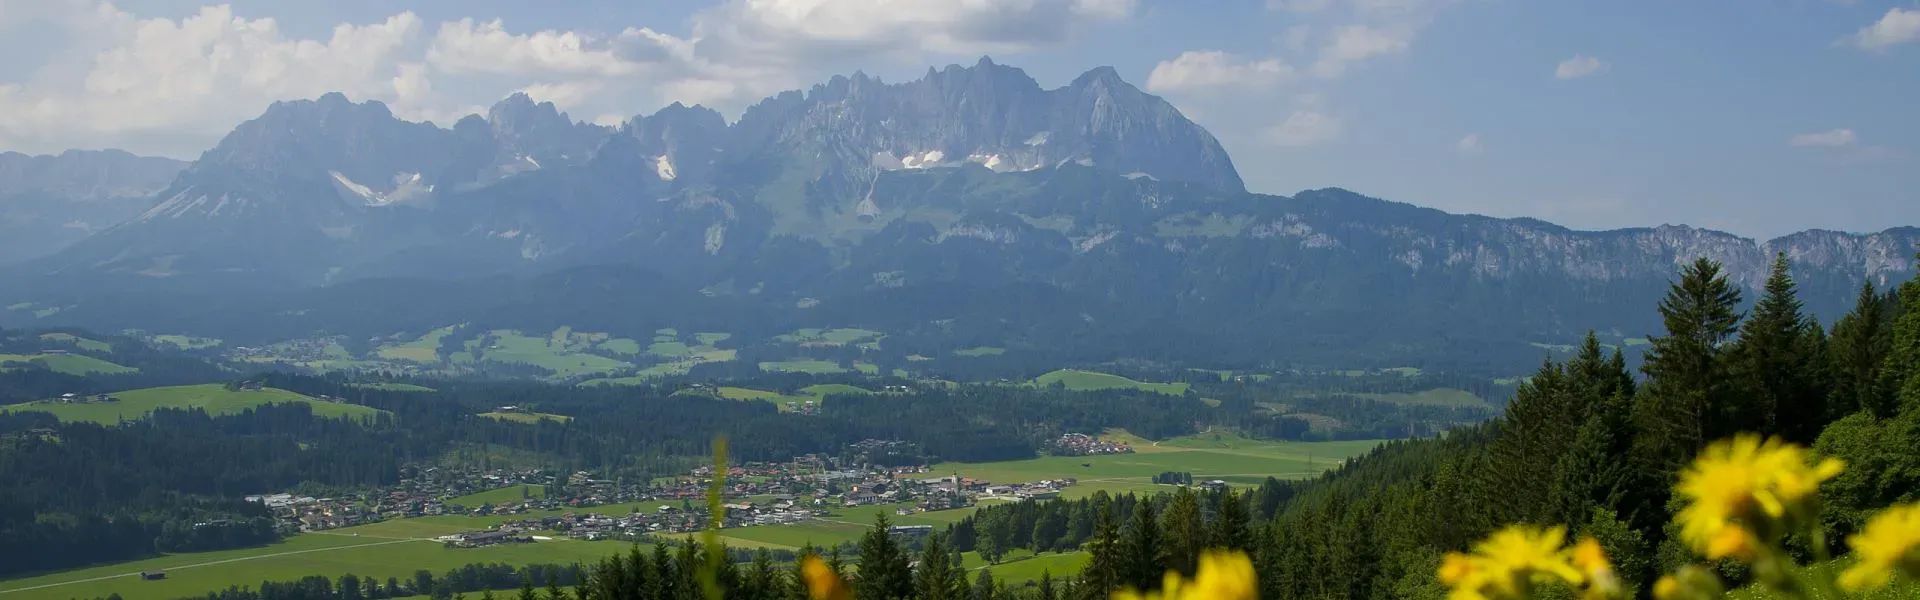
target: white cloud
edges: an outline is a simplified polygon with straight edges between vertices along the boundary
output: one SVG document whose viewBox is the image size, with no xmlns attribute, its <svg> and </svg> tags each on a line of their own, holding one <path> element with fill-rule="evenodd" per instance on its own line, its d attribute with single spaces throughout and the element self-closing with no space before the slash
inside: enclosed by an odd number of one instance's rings
<svg viewBox="0 0 1920 600">
<path fill-rule="evenodd" d="M 544 73 L 582 75 L 617 76 L 635 72 L 637 65 L 618 56 L 607 41 L 569 31 L 546 30 L 528 34 L 510 34 L 500 19 L 478 24 L 470 18 L 441 24 L 426 54 L 427 62 L 442 70 L 454 73 L 470 72 L 520 74 Z"/>
<path fill-rule="evenodd" d="M 1300 110 L 1292 113 L 1283 122 L 1268 129 L 1266 139 L 1274 145 L 1289 147 L 1300 147 L 1316 145 L 1332 141 L 1338 138 L 1344 129 L 1340 119 L 1323 113 L 1311 110 Z"/>
<path fill-rule="evenodd" d="M 1465 155 L 1472 155 L 1479 154 L 1482 150 L 1481 136 L 1477 133 L 1469 133 L 1458 140 L 1455 145 L 1455 148 L 1458 153 Z"/>
<path fill-rule="evenodd" d="M 1568 80 L 1580 78 L 1600 73 L 1606 70 L 1609 66 L 1606 62 L 1594 57 L 1581 54 L 1576 55 L 1557 64 L 1554 75 L 1557 79 Z"/>
<path fill-rule="evenodd" d="M 105 4 L 64 3 L 70 11 L 49 21 L 71 28 L 85 28 L 90 42 L 76 57 L 48 64 L 26 81 L 10 84 L 0 94 L 0 146 L 50 151 L 75 146 L 126 145 L 188 157 L 233 126 L 242 115 L 254 115 L 274 100 L 317 96 L 330 90 L 385 100 L 403 106 L 422 100 L 415 95 L 429 90 L 402 69 L 400 58 L 417 39 L 421 20 L 408 11 L 366 25 L 340 24 L 324 39 L 295 39 L 284 34 L 273 19 L 248 19 L 234 14 L 229 6 L 209 6 L 181 19 L 140 19 Z"/>
<path fill-rule="evenodd" d="M 814 81 L 833 61 L 866 63 L 883 59 L 920 65 L 937 59 L 927 55 L 1028 50 L 1067 39 L 1091 25 L 1134 15 L 1137 0 L 726 0 L 691 17 L 686 36 L 635 26 L 613 33 L 584 29 L 514 30 L 509 22 L 466 19 L 429 24 L 409 11 L 364 24 L 341 24 L 319 37 L 291 33 L 270 18 L 251 18 L 226 5 L 208 6 L 182 18 L 143 18 L 101 0 L 0 0 L 0 26 L 54 28 L 63 42 L 27 75 L 0 81 L 0 148 L 48 153 L 71 147 L 119 147 L 138 152 L 191 158 L 273 102 L 339 91 L 354 99 L 385 101 L 399 117 L 449 124 L 517 90 L 554 103 L 573 114 L 598 120 L 650 111 L 674 100 L 736 110 L 766 95 Z"/>
<path fill-rule="evenodd" d="M 818 58 L 882 54 L 912 56 L 921 52 L 953 55 L 1021 51 L 1065 39 L 1084 22 L 1125 18 L 1134 12 L 1134 0 L 731 0 L 696 15 L 694 38 L 700 39 L 700 50 L 721 61 L 789 63 Z"/>
<path fill-rule="evenodd" d="M 1895 6 L 1873 24 L 1863 28 L 1847 39 L 1854 45 L 1864 50 L 1881 51 L 1896 45 L 1920 41 L 1920 9 L 1906 9 Z"/>
<path fill-rule="evenodd" d="M 1792 136 L 1789 141 L 1790 145 L 1796 147 L 1812 147 L 1835 148 L 1851 146 L 1857 142 L 1857 137 L 1854 131 L 1850 129 L 1840 128 L 1826 131 L 1805 133 Z"/>
<path fill-rule="evenodd" d="M 1338 77 L 1352 64 L 1377 57 L 1405 52 L 1411 45 L 1415 30 L 1410 26 L 1377 27 L 1364 25 L 1349 25 L 1336 30 L 1331 38 L 1321 49 L 1320 54 L 1313 67 L 1314 74 L 1323 77 Z"/>
<path fill-rule="evenodd" d="M 1159 62 L 1149 75 L 1146 85 L 1149 90 L 1157 92 L 1199 92 L 1227 88 L 1258 88 L 1269 87 L 1290 79 L 1295 74 L 1292 68 L 1276 59 L 1255 60 L 1245 59 L 1220 51 L 1186 51 L 1174 59 Z"/>
</svg>

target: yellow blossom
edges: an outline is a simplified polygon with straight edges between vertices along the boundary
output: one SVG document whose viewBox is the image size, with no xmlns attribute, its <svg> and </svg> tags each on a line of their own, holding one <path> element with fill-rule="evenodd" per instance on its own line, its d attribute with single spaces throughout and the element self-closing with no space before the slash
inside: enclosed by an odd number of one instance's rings
<svg viewBox="0 0 1920 600">
<path fill-rule="evenodd" d="M 1623 589 L 1618 577 L 1614 574 L 1612 565 L 1606 556 L 1604 550 L 1595 538 L 1584 538 L 1574 545 L 1570 551 L 1570 559 L 1572 566 L 1586 578 L 1588 589 L 1586 598 L 1605 598 L 1620 595 Z"/>
<path fill-rule="evenodd" d="M 1258 596 L 1256 575 L 1250 560 L 1246 554 L 1234 551 L 1210 550 L 1201 555 L 1194 579 L 1188 580 L 1181 577 L 1177 571 L 1169 570 L 1164 576 L 1161 590 L 1154 592 L 1142 592 L 1130 589 L 1116 590 L 1111 595 L 1111 600 L 1254 600 Z"/>
<path fill-rule="evenodd" d="M 1664 575 L 1653 585 L 1653 595 L 1656 600 L 1675 600 L 1681 597 L 1681 593 L 1682 587 L 1678 579 L 1673 575 Z"/>
<path fill-rule="evenodd" d="M 816 555 L 808 555 L 802 561 L 802 575 L 811 600 L 850 600 L 853 594 L 847 583 L 822 560 Z"/>
<path fill-rule="evenodd" d="M 1745 434 L 1711 444 L 1682 476 L 1676 491 L 1689 502 L 1678 515 L 1682 541 L 1709 558 L 1735 557 L 1750 560 L 1758 547 L 1757 530 L 1803 512 L 1821 483 L 1837 475 L 1844 468 L 1840 460 L 1828 459 L 1811 465 L 1803 448 L 1772 438 L 1763 441 L 1758 435 Z"/>
<path fill-rule="evenodd" d="M 1904 573 L 1910 576 L 1920 576 L 1920 504 L 1907 504 L 1890 508 L 1871 518 L 1861 532 L 1848 538 L 1858 563 L 1841 575 L 1840 584 L 1852 591 L 1863 591 L 1887 585 L 1895 573 Z"/>
<path fill-rule="evenodd" d="M 1540 583 L 1561 582 L 1576 587 L 1588 587 L 1589 597 L 1603 597 L 1616 591 L 1612 585 L 1611 568 L 1597 542 L 1586 540 L 1564 551 L 1565 529 L 1516 525 L 1500 530 L 1476 545 L 1472 554 L 1451 553 L 1444 557 L 1437 576 L 1451 588 L 1449 600 L 1519 599 L 1528 597 L 1532 586 Z M 1603 576 L 1610 582 L 1606 588 L 1587 586 L 1596 581 L 1596 576 Z"/>
</svg>

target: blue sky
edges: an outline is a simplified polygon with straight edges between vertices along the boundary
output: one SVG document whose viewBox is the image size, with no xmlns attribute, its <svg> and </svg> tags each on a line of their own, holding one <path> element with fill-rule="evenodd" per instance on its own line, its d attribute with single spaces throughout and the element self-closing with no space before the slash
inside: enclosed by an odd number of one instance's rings
<svg viewBox="0 0 1920 600">
<path fill-rule="evenodd" d="M 719 0 L 708 2 L 234 2 L 227 6 L 176 0 L 0 0 L 0 148 L 45 153 L 71 147 L 108 147 L 190 158 L 274 99 L 312 97 L 330 89 L 389 103 L 403 117 L 444 123 L 519 89 L 555 102 L 581 120 L 612 121 L 678 100 L 713 105 L 731 117 L 760 97 L 858 69 L 895 81 L 917 78 L 929 65 L 970 64 L 982 54 L 1025 69 L 1045 87 L 1061 85 L 1092 66 L 1111 65 L 1130 81 L 1170 100 L 1222 140 L 1253 190 L 1281 194 L 1328 185 L 1455 212 L 1536 217 L 1583 229 L 1685 223 L 1763 238 L 1809 227 L 1862 231 L 1920 223 L 1920 4 L 1911 1 L 1623 2 L 1487 0 L 1297 0 L 1182 2 L 1131 0 Z"/>
</svg>

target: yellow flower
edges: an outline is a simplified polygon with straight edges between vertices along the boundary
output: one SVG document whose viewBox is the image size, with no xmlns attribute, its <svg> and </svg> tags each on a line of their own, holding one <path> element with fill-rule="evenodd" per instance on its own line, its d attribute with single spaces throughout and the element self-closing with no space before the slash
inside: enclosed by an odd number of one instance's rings
<svg viewBox="0 0 1920 600">
<path fill-rule="evenodd" d="M 1849 544 L 1853 548 L 1857 563 L 1841 575 L 1840 584 L 1851 591 L 1865 591 L 1886 585 L 1897 571 L 1910 576 L 1920 576 L 1920 504 L 1908 504 L 1889 508 L 1871 518 L 1861 532 L 1849 538 Z"/>
<path fill-rule="evenodd" d="M 1674 575 L 1668 575 L 1664 575 L 1657 581 L 1653 587 L 1653 595 L 1656 600 L 1675 600 L 1681 597 L 1682 586 Z"/>
<path fill-rule="evenodd" d="M 1584 597 L 1593 599 L 1619 596 L 1623 588 L 1602 548 L 1596 539 L 1589 537 L 1581 539 L 1570 551 L 1570 559 L 1572 566 L 1586 578 L 1588 590 Z"/>
<path fill-rule="evenodd" d="M 1143 592 L 1131 589 L 1116 590 L 1110 596 L 1110 600 L 1254 600 L 1258 596 L 1256 574 L 1249 558 L 1241 551 L 1210 550 L 1201 555 L 1195 577 L 1186 581 L 1177 571 L 1169 570 L 1164 575 L 1161 589 L 1156 592 Z"/>
<path fill-rule="evenodd" d="M 1682 476 L 1676 491 L 1690 502 L 1677 516 L 1682 528 L 1680 537 L 1696 551 L 1713 559 L 1732 557 L 1750 560 L 1759 545 L 1756 532 L 1790 517 L 1805 514 L 1820 484 L 1843 470 L 1842 462 L 1832 459 L 1809 465 L 1804 448 L 1773 438 L 1762 440 L 1758 435 L 1744 434 L 1709 445 Z"/>
<path fill-rule="evenodd" d="M 853 594 L 847 583 L 822 560 L 816 555 L 810 554 L 803 559 L 802 568 L 802 575 L 811 600 L 850 600 Z"/>
<path fill-rule="evenodd" d="M 1532 585 L 1541 583 L 1562 582 L 1575 587 L 1588 587 L 1589 597 L 1603 597 L 1617 591 L 1612 583 L 1611 568 L 1597 542 L 1586 540 L 1564 551 L 1565 529 L 1515 525 L 1498 531 L 1475 546 L 1473 554 L 1451 553 L 1445 556 L 1438 572 L 1439 579 L 1451 588 L 1450 600 L 1516 599 L 1529 597 Z M 1588 585 L 1603 577 L 1609 582 L 1605 587 Z"/>
</svg>

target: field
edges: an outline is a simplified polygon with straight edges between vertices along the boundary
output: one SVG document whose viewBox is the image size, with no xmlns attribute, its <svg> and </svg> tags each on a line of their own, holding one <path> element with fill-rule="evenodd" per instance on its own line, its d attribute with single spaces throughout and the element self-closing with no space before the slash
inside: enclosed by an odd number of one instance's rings
<svg viewBox="0 0 1920 600">
<path fill-rule="evenodd" d="M 1413 393 L 1355 393 L 1349 395 L 1397 404 L 1461 407 L 1487 407 L 1489 403 L 1470 392 L 1452 388 L 1436 388 Z"/>
<path fill-rule="evenodd" d="M 826 396 L 837 394 L 873 394 L 871 390 L 847 384 L 816 384 L 801 388 L 794 394 L 784 394 L 779 392 L 746 388 L 726 386 L 715 388 L 713 394 L 724 399 L 754 401 L 767 401 L 775 404 L 783 411 L 792 409 L 792 403 L 807 401 L 823 402 Z M 686 390 L 682 393 L 697 393 L 697 390 Z"/>
<path fill-rule="evenodd" d="M 512 330 L 496 330 L 489 333 L 493 344 L 481 352 L 482 361 L 529 364 L 550 370 L 557 379 L 615 371 L 632 366 L 626 362 L 583 352 L 593 344 L 605 342 L 605 339 L 590 339 L 591 334 L 575 334 L 566 328 L 562 328 L 545 337 L 534 337 Z"/>
<path fill-rule="evenodd" d="M 818 374 L 832 374 L 843 373 L 847 371 L 833 361 L 806 359 L 791 359 L 793 360 L 760 362 L 759 367 L 762 371 L 779 372 L 792 372 Z"/>
<path fill-rule="evenodd" d="M 20 362 L 40 365 L 53 372 L 81 376 L 98 374 L 107 375 L 134 373 L 139 370 L 89 356 L 73 354 L 43 354 L 30 355 L 14 354 L 0 354 L 0 364 L 12 362 Z"/>
<path fill-rule="evenodd" d="M 400 344 L 383 346 L 375 351 L 376 356 L 383 359 L 428 364 L 435 364 L 440 361 L 437 351 L 443 338 L 454 330 L 453 325 L 433 330 L 412 341 Z"/>
<path fill-rule="evenodd" d="M 986 346 L 973 347 L 954 350 L 953 354 L 963 357 L 971 357 L 994 356 L 1004 354 L 1005 349 L 1000 347 Z"/>
<path fill-rule="evenodd" d="M 561 539 L 470 549 L 451 549 L 430 540 L 435 536 L 482 529 L 502 521 L 564 513 L 565 510 L 479 517 L 453 515 L 396 520 L 318 533 L 299 534 L 275 544 L 253 548 L 166 556 L 0 582 L 0 596 L 25 599 L 121 596 L 131 598 L 190 596 L 233 585 L 254 585 L 263 580 L 290 580 L 314 574 L 408 578 L 418 568 L 437 573 L 478 561 L 514 564 L 590 562 L 630 547 L 621 542 L 589 542 Z M 949 463 L 934 466 L 935 475 L 956 472 L 997 482 L 1013 482 L 1065 477 L 1080 479 L 1067 495 L 1080 498 L 1097 490 L 1146 493 L 1173 489 L 1149 483 L 1152 475 L 1171 470 L 1194 472 L 1195 479 L 1222 479 L 1249 486 L 1267 476 L 1298 477 L 1316 473 L 1371 448 L 1376 442 L 1297 443 L 1251 440 L 1231 435 L 1201 434 L 1154 443 L 1115 430 L 1104 437 L 1137 445 L 1136 454 L 1083 457 L 1053 457 L 992 463 Z M 718 534 L 731 547 L 793 549 L 808 543 L 827 545 L 856 540 L 883 513 L 896 524 L 946 526 L 972 513 L 967 509 L 896 516 L 892 512 L 903 505 L 875 505 L 852 508 L 833 508 L 829 517 L 801 524 L 724 529 Z M 1088 560 L 1083 552 L 1032 556 L 1028 551 L 1014 551 L 996 565 L 987 565 L 973 552 L 963 554 L 963 563 L 971 572 L 988 567 L 999 580 L 1024 583 L 1050 571 L 1056 578 L 1074 572 Z M 537 486 L 508 486 L 450 500 L 466 506 L 509 503 L 544 492 Z M 663 501 L 593 507 L 581 511 L 612 515 L 655 510 Z M 168 578 L 158 581 L 141 581 L 136 574 L 149 569 L 166 570 Z"/>
<path fill-rule="evenodd" d="M 734 360 L 737 354 L 736 349 L 720 349 L 713 345 L 732 337 L 729 333 L 703 332 L 693 334 L 690 343 L 673 329 L 660 329 L 644 349 L 644 354 L 665 361 L 642 368 L 633 376 L 596 378 L 581 382 L 582 386 L 615 385 L 642 385 L 654 379 L 685 374 L 695 365 L 711 362 L 725 362 Z M 641 354 L 643 349 L 633 340 L 613 339 L 599 346 L 604 350 L 633 355 Z"/>
<path fill-rule="evenodd" d="M 51 413 L 63 421 L 89 421 L 104 424 L 113 424 L 124 419 L 139 419 L 157 408 L 198 408 L 215 415 L 238 413 L 247 409 L 274 403 L 296 402 L 310 405 L 317 416 L 341 418 L 361 418 L 374 416 L 382 411 L 363 406 L 321 400 L 284 390 L 272 388 L 256 391 L 227 390 L 221 383 L 200 385 L 148 388 L 113 393 L 118 402 L 61 403 L 57 401 L 39 401 L 0 407 L 7 412 L 34 411 Z"/>
<path fill-rule="evenodd" d="M 572 416 L 545 413 L 494 412 L 478 413 L 478 416 L 489 418 L 494 420 L 529 424 L 535 424 L 544 420 L 551 420 L 563 423 L 570 421 Z"/>
<path fill-rule="evenodd" d="M 1112 389 L 1135 389 L 1171 395 L 1184 395 L 1190 386 L 1185 383 L 1162 383 L 1142 382 L 1116 375 L 1083 370 L 1061 369 L 1044 374 L 1034 379 L 1033 384 L 1040 387 L 1047 387 L 1058 384 L 1071 391 L 1086 391 Z"/>
<path fill-rule="evenodd" d="M 46 333 L 39 336 L 40 340 L 58 342 L 70 344 L 82 350 L 97 352 L 113 352 L 112 345 L 108 343 L 81 337 L 65 333 Z"/>
<path fill-rule="evenodd" d="M 877 331 L 853 328 L 819 329 L 809 328 L 774 337 L 775 341 L 805 345 L 838 346 L 861 343 L 874 343 L 885 334 Z"/>
<path fill-rule="evenodd" d="M 357 388 L 389 391 L 412 392 L 432 392 L 437 391 L 432 388 L 413 384 L 385 382 L 377 382 L 375 383 L 355 383 L 350 385 Z"/>
<path fill-rule="evenodd" d="M 1151 482 L 1152 476 L 1168 471 L 1190 471 L 1196 480 L 1220 479 L 1236 485 L 1254 485 L 1270 476 L 1286 479 L 1312 476 L 1341 464 L 1345 459 L 1368 452 L 1378 441 L 1298 442 L 1255 440 L 1224 434 L 1200 434 L 1155 443 L 1112 431 L 1106 438 L 1133 444 L 1136 453 L 1074 457 L 1050 456 L 1024 460 L 987 463 L 944 463 L 932 466 L 932 473 L 954 473 L 998 483 L 1010 483 L 1067 477 L 1077 478 L 1078 484 L 1066 490 L 1065 497 L 1083 497 L 1103 488 L 1111 493 L 1149 493 L 1171 489 Z"/>
<path fill-rule="evenodd" d="M 154 336 L 148 339 L 153 343 L 169 345 L 182 350 L 196 350 L 220 347 L 224 342 L 218 339 L 175 334 L 166 334 Z"/>
</svg>

